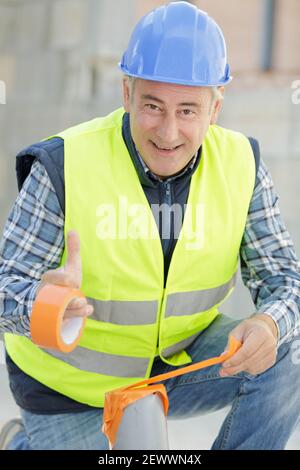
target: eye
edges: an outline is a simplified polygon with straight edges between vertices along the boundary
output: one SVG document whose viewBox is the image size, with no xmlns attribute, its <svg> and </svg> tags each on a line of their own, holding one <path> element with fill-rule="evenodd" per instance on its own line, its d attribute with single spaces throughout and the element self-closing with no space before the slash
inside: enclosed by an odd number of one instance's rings
<svg viewBox="0 0 300 470">
<path fill-rule="evenodd" d="M 151 103 L 149 103 L 145 105 L 145 107 L 152 111 L 158 111 L 161 109 L 158 106 Z"/>
<path fill-rule="evenodd" d="M 193 116 L 195 114 L 192 110 L 188 109 L 183 109 L 182 111 L 181 109 L 181 114 L 182 112 L 183 116 L 188 117 Z"/>
</svg>

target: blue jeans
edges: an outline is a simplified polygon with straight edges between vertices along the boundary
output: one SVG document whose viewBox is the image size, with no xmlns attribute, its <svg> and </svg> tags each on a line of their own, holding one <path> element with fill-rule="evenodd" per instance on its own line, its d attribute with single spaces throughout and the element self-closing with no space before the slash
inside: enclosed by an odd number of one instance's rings
<svg viewBox="0 0 300 470">
<path fill-rule="evenodd" d="M 212 449 L 283 449 L 296 425 L 300 414 L 300 365 L 293 364 L 291 343 L 281 345 L 278 351 L 276 364 L 265 372 L 255 376 L 243 372 L 235 376 L 220 378 L 219 373 L 220 365 L 214 366 L 168 380 L 165 384 L 167 389 L 170 404 L 169 419 L 178 419 L 190 417 L 218 410 L 226 406 L 232 405 L 213 444 Z M 90 411 L 70 414 L 42 415 L 33 414 L 27 411 L 21 411 L 26 431 L 18 433 L 11 442 L 10 449 L 86 449 L 103 450 L 108 449 L 107 438 L 101 433 L 102 419 L 102 410 L 94 409 Z M 194 362 L 221 354 L 226 346 L 229 332 L 239 323 L 221 314 L 194 342 L 187 350 Z M 156 375 L 175 369 L 156 359 L 151 375 Z M 199 433 L 206 431 L 199 426 Z"/>
</svg>

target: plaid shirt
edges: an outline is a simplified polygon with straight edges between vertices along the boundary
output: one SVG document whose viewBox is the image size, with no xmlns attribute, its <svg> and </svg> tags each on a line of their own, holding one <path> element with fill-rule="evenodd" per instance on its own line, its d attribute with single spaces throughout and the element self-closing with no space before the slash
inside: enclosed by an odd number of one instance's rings
<svg viewBox="0 0 300 470">
<path fill-rule="evenodd" d="M 30 338 L 29 320 L 33 304 L 42 274 L 47 270 L 55 268 L 59 265 L 64 247 L 64 220 L 55 191 L 44 167 L 36 160 L 31 169 L 30 175 L 26 180 L 11 210 L 4 228 L 3 237 L 0 244 L 0 331 L 23 335 Z M 290 340 L 300 333 L 300 266 L 294 250 L 292 241 L 281 218 L 278 203 L 278 198 L 274 190 L 272 179 L 264 163 L 261 161 L 257 176 L 256 186 L 252 197 L 243 238 L 240 249 L 241 269 L 243 281 L 250 292 L 258 313 L 264 313 L 271 316 L 277 325 L 279 336 L 279 345 Z M 144 165 L 145 172 L 151 171 Z"/>
</svg>

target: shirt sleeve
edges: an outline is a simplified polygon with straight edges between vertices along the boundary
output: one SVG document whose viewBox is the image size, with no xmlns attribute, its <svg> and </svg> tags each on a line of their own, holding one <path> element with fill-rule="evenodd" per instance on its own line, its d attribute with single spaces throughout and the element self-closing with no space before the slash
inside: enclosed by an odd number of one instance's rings
<svg viewBox="0 0 300 470">
<path fill-rule="evenodd" d="M 300 333 L 300 265 L 295 252 L 292 240 L 281 217 L 278 201 L 271 176 L 265 164 L 261 161 L 257 176 L 257 180 L 250 206 L 240 252 L 241 258 L 241 271 L 244 284 L 249 290 L 258 311 L 255 313 L 263 313 L 269 315 L 275 322 L 278 330 L 279 338 L 278 346 L 283 343 L 289 341 Z"/>
<path fill-rule="evenodd" d="M 42 274 L 47 270 L 56 268 L 60 263 L 64 245 L 64 218 L 55 191 L 44 167 L 36 160 L 31 167 L 31 171 L 24 183 L 22 188 L 11 210 L 4 228 L 3 235 L 0 245 L 0 331 L 30 337 L 30 315 Z"/>
</svg>

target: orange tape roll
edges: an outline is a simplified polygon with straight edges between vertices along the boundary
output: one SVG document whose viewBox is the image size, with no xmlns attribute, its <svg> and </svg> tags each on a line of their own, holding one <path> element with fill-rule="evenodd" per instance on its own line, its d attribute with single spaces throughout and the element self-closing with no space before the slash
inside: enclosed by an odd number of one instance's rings
<svg viewBox="0 0 300 470">
<path fill-rule="evenodd" d="M 63 321 L 64 314 L 67 307 L 71 300 L 78 297 L 82 298 L 86 297 L 80 290 L 73 288 L 47 284 L 39 292 L 33 305 L 30 323 L 31 338 L 34 343 L 43 348 L 55 349 L 65 353 L 71 352 L 78 344 L 85 325 L 86 319 L 81 317 L 75 317 Z"/>
</svg>

